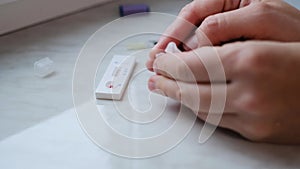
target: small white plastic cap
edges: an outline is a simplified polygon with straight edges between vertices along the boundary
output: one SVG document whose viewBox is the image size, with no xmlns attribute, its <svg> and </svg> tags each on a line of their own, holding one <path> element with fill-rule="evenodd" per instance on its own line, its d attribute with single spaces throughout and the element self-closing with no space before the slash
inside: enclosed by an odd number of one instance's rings
<svg viewBox="0 0 300 169">
<path fill-rule="evenodd" d="M 50 59 L 47 57 L 45 58 L 44 58 L 35 62 L 34 65 L 34 71 L 36 76 L 44 78 L 42 77 L 44 77 L 48 76 L 54 72 L 54 62 Z"/>
<path fill-rule="evenodd" d="M 167 46 L 165 50 L 166 53 L 180 53 L 181 52 L 178 48 L 176 44 L 177 43 L 171 42 L 167 45 Z"/>
</svg>

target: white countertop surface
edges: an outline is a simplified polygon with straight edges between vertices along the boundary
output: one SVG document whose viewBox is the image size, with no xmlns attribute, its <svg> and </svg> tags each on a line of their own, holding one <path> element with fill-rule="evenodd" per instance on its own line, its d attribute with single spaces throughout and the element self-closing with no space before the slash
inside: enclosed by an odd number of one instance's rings
<svg viewBox="0 0 300 169">
<path fill-rule="evenodd" d="M 193 168 L 218 169 L 216 168 L 229 169 L 237 168 L 250 169 L 256 168 L 263 169 L 297 169 L 300 165 L 300 147 L 262 144 L 257 144 L 246 141 L 236 136 L 219 129 L 208 142 L 204 144 L 198 144 L 197 140 L 202 124 L 199 120 L 188 136 L 180 145 L 163 155 L 152 158 L 140 160 L 135 160 L 117 157 L 110 154 L 100 149 L 89 140 L 80 127 L 73 108 L 57 116 L 17 134 L 0 142 L 0 168 L 11 169 L 63 169 L 67 168 L 78 169 L 88 168 L 90 169 L 99 168 L 107 169 L 156 168 L 172 169 L 175 168 Z"/>
</svg>

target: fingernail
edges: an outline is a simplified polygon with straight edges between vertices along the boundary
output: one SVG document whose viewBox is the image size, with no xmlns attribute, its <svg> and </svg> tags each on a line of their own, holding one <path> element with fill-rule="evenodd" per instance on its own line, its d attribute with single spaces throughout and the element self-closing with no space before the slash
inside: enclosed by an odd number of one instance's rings
<svg viewBox="0 0 300 169">
<path fill-rule="evenodd" d="M 150 91 L 154 91 L 156 89 L 155 84 L 153 81 L 150 81 L 148 85 L 148 87 Z"/>
<path fill-rule="evenodd" d="M 161 52 L 155 55 L 156 59 L 157 58 L 165 54 L 166 53 Z"/>
<path fill-rule="evenodd" d="M 204 20 L 204 23 L 208 24 L 206 25 L 209 26 L 213 26 L 218 24 L 217 18 L 216 17 L 212 17 L 212 18 Z"/>
</svg>

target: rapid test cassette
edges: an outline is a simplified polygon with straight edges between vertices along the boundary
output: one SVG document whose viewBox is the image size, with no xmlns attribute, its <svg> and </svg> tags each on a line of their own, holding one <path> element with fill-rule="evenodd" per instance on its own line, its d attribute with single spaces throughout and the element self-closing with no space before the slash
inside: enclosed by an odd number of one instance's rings
<svg viewBox="0 0 300 169">
<path fill-rule="evenodd" d="M 121 100 L 122 97 L 127 87 L 130 78 L 133 72 L 136 63 L 135 58 L 136 57 L 131 56 L 115 55 L 112 59 L 112 60 L 102 78 L 95 92 L 96 98 L 99 99 L 117 100 Z"/>
</svg>

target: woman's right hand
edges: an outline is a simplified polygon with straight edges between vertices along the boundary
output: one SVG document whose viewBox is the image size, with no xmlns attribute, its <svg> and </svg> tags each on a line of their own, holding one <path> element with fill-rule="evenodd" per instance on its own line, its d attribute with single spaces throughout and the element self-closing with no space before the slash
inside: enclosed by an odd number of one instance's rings
<svg viewBox="0 0 300 169">
<path fill-rule="evenodd" d="M 202 46 L 214 45 L 218 45 L 239 39 L 270 40 L 286 42 L 300 42 L 300 11 L 281 0 L 195 0 L 182 9 L 177 18 L 167 29 L 164 34 L 160 39 L 157 45 L 153 49 L 150 54 L 150 58 L 147 63 L 147 68 L 153 72 L 153 63 L 155 59 L 155 55 L 165 49 L 166 45 L 173 40 L 178 46 L 183 43 L 185 50 L 195 49 Z M 196 25 L 197 29 L 195 31 L 194 29 Z M 189 22 L 192 24 L 185 24 Z M 178 39 L 174 39 L 175 36 Z"/>
</svg>

